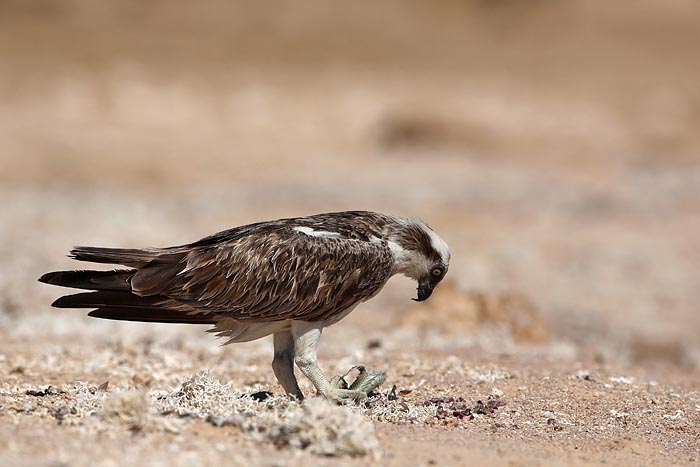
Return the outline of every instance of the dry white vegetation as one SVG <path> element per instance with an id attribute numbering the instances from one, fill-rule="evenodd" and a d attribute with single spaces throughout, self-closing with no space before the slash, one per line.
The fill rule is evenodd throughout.
<path id="1" fill-rule="evenodd" d="M 165 432 L 179 434 L 194 420 L 203 420 L 216 427 L 234 427 L 244 432 L 255 442 L 272 444 L 280 449 L 303 450 L 320 456 L 370 456 L 376 459 L 381 456 L 380 444 L 375 433 L 373 421 L 401 424 L 433 424 L 440 420 L 444 404 L 458 402 L 470 413 L 464 402 L 447 398 L 430 403 L 412 401 L 401 396 L 411 394 L 411 390 L 399 391 L 400 395 L 396 397 L 396 388 L 387 389 L 359 404 L 339 406 L 319 397 L 309 397 L 301 403 L 279 394 L 275 395 L 263 391 L 256 393 L 254 388 L 237 386 L 234 382 L 223 384 L 206 370 L 187 379 L 172 391 L 156 390 L 148 392 L 142 390 L 110 389 L 108 382 L 96 388 L 80 381 L 67 388 L 24 389 L 15 387 L 9 394 L 64 396 L 68 404 L 38 415 L 52 416 L 62 425 L 81 427 L 101 432 L 123 429 L 137 433 Z M 511 377 L 507 372 L 494 368 L 477 368 L 464 370 L 475 383 Z M 448 358 L 446 371 L 454 372 L 457 367 L 455 359 Z M 499 398 L 498 392 L 491 391 Z"/>
<path id="2" fill-rule="evenodd" d="M 324 456 L 380 456 L 380 449 L 373 425 L 363 414 L 364 410 L 358 407 L 338 406 L 320 398 L 308 398 L 302 404 L 280 395 L 270 396 L 260 400 L 230 383 L 224 385 L 205 371 L 182 382 L 180 387 L 164 395 L 163 391 L 119 390 L 111 392 L 79 383 L 66 391 L 71 403 L 52 414 L 63 424 L 90 428 L 101 431 L 121 428 L 136 432 L 163 432 L 179 433 L 186 424 L 201 418 L 218 427 L 233 426 L 248 434 L 257 442 L 270 442 L 279 448 L 302 450 Z"/>
<path id="3" fill-rule="evenodd" d="M 224 385 L 205 371 L 187 380 L 177 389 L 166 396 L 157 398 L 155 404 L 165 414 L 172 412 L 182 417 L 192 416 L 206 419 L 216 426 L 232 425 L 251 434 L 257 441 L 269 441 L 278 447 L 288 447 L 292 449 L 306 449 L 315 454 L 330 456 L 340 455 L 359 456 L 371 453 L 378 456 L 379 446 L 372 424 L 357 411 L 330 403 L 320 398 L 308 398 L 302 404 L 283 396 L 266 396 L 262 401 L 229 383 Z"/>

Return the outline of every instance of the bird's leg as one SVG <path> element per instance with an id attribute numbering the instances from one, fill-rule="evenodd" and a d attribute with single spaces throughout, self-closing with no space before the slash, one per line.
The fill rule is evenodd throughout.
<path id="1" fill-rule="evenodd" d="M 334 386 L 326 379 L 317 364 L 317 348 L 321 334 L 322 323 L 296 322 L 292 323 L 292 334 L 294 338 L 294 358 L 295 362 L 305 376 L 310 380 L 317 390 L 318 393 L 328 399 L 340 402 L 351 400 L 357 400 L 367 397 L 367 393 L 358 388 L 349 388 L 345 389 Z"/>
<path id="2" fill-rule="evenodd" d="M 303 395 L 298 385 L 294 372 L 294 340 L 290 331 L 284 331 L 273 334 L 274 350 L 274 355 L 272 363 L 272 367 L 278 381 L 289 396 L 302 400 Z"/>

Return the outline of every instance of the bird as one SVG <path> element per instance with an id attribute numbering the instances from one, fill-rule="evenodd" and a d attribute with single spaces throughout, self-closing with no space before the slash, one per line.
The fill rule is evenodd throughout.
<path id="1" fill-rule="evenodd" d="M 343 319 L 358 305 L 376 296 L 393 275 L 402 274 L 418 282 L 416 301 L 427 300 L 448 271 L 451 254 L 447 244 L 432 228 L 419 219 L 365 211 L 343 211 L 253 223 L 219 232 L 192 243 L 173 247 L 132 249 L 76 246 L 68 254 L 74 260 L 122 266 L 112 270 L 78 270 L 49 272 L 39 278 L 39 282 L 89 291 L 59 297 L 51 306 L 59 308 L 90 308 L 89 316 L 103 319 L 163 323 L 183 323 L 213 325 L 208 331 L 227 339 L 224 344 L 252 341 L 272 334 L 274 348 L 272 368 L 279 383 L 289 396 L 300 400 L 304 397 L 294 373 L 294 365 L 311 381 L 318 395 L 342 403 L 363 399 L 387 379 L 383 371 L 368 372 L 361 364 L 356 379 L 349 385 L 343 377 L 326 378 L 318 365 L 317 350 L 323 329 Z"/>

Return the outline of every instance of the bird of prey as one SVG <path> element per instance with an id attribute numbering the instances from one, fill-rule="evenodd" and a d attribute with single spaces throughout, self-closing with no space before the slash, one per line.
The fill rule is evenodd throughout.
<path id="1" fill-rule="evenodd" d="M 80 246 L 73 249 L 69 255 L 76 260 L 125 266 L 111 271 L 82 270 L 49 272 L 40 278 L 40 282 L 91 291 L 60 297 L 52 305 L 59 308 L 93 308 L 87 315 L 104 319 L 166 323 L 188 323 L 214 325 L 210 331 L 228 339 L 226 343 L 251 341 L 272 334 L 274 344 L 273 371 L 287 394 L 302 400 L 303 396 L 294 374 L 294 363 L 313 384 L 319 394 L 331 400 L 340 401 L 362 399 L 386 379 L 384 372 L 367 373 L 361 366 L 358 378 L 349 386 L 341 376 L 327 381 L 317 364 L 317 348 L 323 328 L 339 321 L 361 303 L 375 296 L 393 275 L 402 274 L 417 281 L 417 301 L 426 300 L 448 271 L 450 257 L 448 246 L 427 224 L 420 220 L 364 211 L 346 211 L 255 223 L 220 232 L 187 245 L 163 248 L 124 249 Z"/>

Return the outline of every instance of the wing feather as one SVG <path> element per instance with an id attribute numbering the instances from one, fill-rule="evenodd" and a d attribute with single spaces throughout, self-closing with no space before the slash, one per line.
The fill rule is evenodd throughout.
<path id="1" fill-rule="evenodd" d="M 157 279 L 161 287 L 151 283 L 140 285 L 141 289 L 171 298 L 197 309 L 240 320 L 273 321 L 290 319 L 305 320 L 319 320 L 344 311 L 358 302 L 366 300 L 378 292 L 391 275 L 393 263 L 389 248 L 385 243 L 332 237 L 312 237 L 289 228 L 257 233 L 216 244 L 207 244 L 191 249 L 181 263 L 180 270 L 169 268 L 166 274 L 151 274 L 148 279 Z M 138 284 L 138 272 L 132 283 Z"/>
<path id="2" fill-rule="evenodd" d="M 71 253 L 77 260 L 126 265 L 134 269 L 105 272 L 94 271 L 58 272 L 43 276 L 40 280 L 54 284 L 103 291 L 96 295 L 79 294 L 63 298 L 62 306 L 97 307 L 96 316 L 120 319 L 201 322 L 228 317 L 251 322 L 270 322 L 289 319 L 316 321 L 335 316 L 370 298 L 378 292 L 393 272 L 393 258 L 387 244 L 376 239 L 382 238 L 382 229 L 391 218 L 380 214 L 359 211 L 324 214 L 253 224 L 218 233 L 191 244 L 167 248 L 127 249 L 76 247 Z M 191 317 L 199 314 L 207 314 L 203 317 Z"/>

